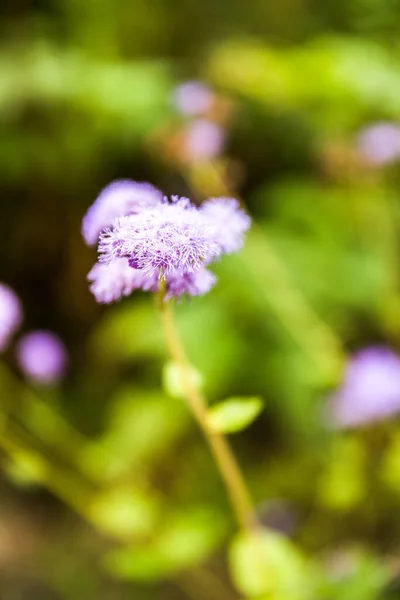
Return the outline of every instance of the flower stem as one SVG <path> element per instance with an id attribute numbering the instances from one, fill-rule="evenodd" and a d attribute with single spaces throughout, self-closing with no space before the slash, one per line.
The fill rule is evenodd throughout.
<path id="1" fill-rule="evenodd" d="M 240 468 L 227 440 L 221 433 L 214 430 L 209 424 L 207 416 L 207 401 L 192 379 L 190 372 L 191 367 L 187 357 L 176 327 L 174 321 L 170 303 L 163 299 L 164 291 L 160 290 L 161 300 L 159 304 L 167 346 L 172 359 L 181 371 L 181 378 L 184 389 L 186 403 L 197 421 L 208 443 L 226 487 L 229 498 L 239 526 L 245 530 L 253 530 L 258 528 L 255 512 L 249 492 Z"/>

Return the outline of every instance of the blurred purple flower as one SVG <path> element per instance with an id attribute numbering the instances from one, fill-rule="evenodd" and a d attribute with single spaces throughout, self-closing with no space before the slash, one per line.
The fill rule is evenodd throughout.
<path id="1" fill-rule="evenodd" d="M 375 421 L 382 420 L 400 412 L 400 357 L 387 348 L 378 346 L 369 348 L 359 352 L 352 357 L 347 366 L 343 385 L 330 400 L 330 415 L 335 425 L 341 427 L 352 427 Z"/>
<path id="2" fill-rule="evenodd" d="M 6 348 L 11 338 L 22 322 L 22 308 L 20 300 L 12 289 L 8 286 L 0 282 L 0 352 Z"/>
<path id="3" fill-rule="evenodd" d="M 236 252 L 243 246 L 244 235 L 249 228 L 251 223 L 250 217 L 241 210 L 238 201 L 232 198 L 210 198 L 201 205 L 200 210 L 209 221 L 212 234 L 217 244 L 220 246 L 221 252 L 229 254 Z"/>
<path id="4" fill-rule="evenodd" d="M 156 188 L 148 183 L 129 180 L 117 180 L 105 187 L 86 213 L 82 222 L 82 234 L 87 244 L 91 246 L 96 244 L 100 231 L 105 227 L 111 225 L 116 217 L 123 216 L 130 214 L 136 214 L 145 208 L 153 207 L 162 201 L 162 193 Z"/>
<path id="5" fill-rule="evenodd" d="M 67 364 L 67 354 L 65 346 L 59 337 L 50 331 L 38 330 L 24 335 L 19 339 L 16 350 L 18 363 L 21 369 L 26 376 L 34 381 L 44 384 L 49 384 L 54 383 L 61 379 L 65 372 Z"/>
<path id="6" fill-rule="evenodd" d="M 139 213 L 117 218 L 111 228 L 104 229 L 99 238 L 99 261 L 89 273 L 88 279 L 91 283 L 90 289 L 99 303 L 109 303 L 129 294 L 136 289 L 147 291 L 158 291 L 160 279 L 165 281 L 165 299 L 183 295 L 197 296 L 208 292 L 215 283 L 215 276 L 204 267 L 224 253 L 234 252 L 240 248 L 243 242 L 244 233 L 250 227 L 250 219 L 240 208 L 237 200 L 226 198 L 218 198 L 210 199 L 199 209 L 186 198 L 173 197 L 171 201 L 165 199 L 153 208 L 145 208 Z"/>
<path id="7" fill-rule="evenodd" d="M 204 84 L 198 81 L 188 81 L 177 87 L 173 95 L 173 102 L 177 109 L 184 115 L 191 116 L 204 114 L 212 105 L 214 95 L 210 89 Z"/>
<path id="8" fill-rule="evenodd" d="M 380 122 L 365 128 L 358 135 L 357 145 L 360 151 L 369 162 L 374 165 L 384 165 L 394 161 L 400 158 L 400 125 L 388 122 Z"/>
<path id="9" fill-rule="evenodd" d="M 215 123 L 204 119 L 200 119 L 192 122 L 186 129 L 184 138 L 185 148 L 188 157 L 192 160 L 202 160 L 214 158 L 222 153 L 225 142 L 225 132 L 223 128 Z"/>

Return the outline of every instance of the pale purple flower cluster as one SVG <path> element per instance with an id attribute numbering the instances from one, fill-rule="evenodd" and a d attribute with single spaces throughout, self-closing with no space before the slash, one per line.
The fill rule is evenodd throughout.
<path id="1" fill-rule="evenodd" d="M 332 421 L 335 425 L 343 428 L 360 426 L 367 423 L 386 419 L 400 412 L 400 357 L 388 348 L 378 346 L 366 349 L 355 354 L 348 363 L 343 384 L 330 400 L 330 413 Z"/>
<path id="2" fill-rule="evenodd" d="M 24 335 L 19 340 L 16 349 L 17 360 L 22 372 L 30 379 L 41 384 L 51 384 L 56 382 L 61 379 L 65 372 L 67 364 L 67 353 L 64 345 L 60 338 L 52 332 L 48 331 L 37 330 Z"/>
<path id="3" fill-rule="evenodd" d="M 176 89 L 173 95 L 173 101 L 177 109 L 183 114 L 188 116 L 192 116 L 204 114 L 211 106 L 213 101 L 214 95 L 210 88 L 200 81 L 187 81 L 176 88 Z"/>
<path id="4" fill-rule="evenodd" d="M 380 122 L 371 125 L 360 132 L 358 136 L 357 145 L 360 151 L 371 165 L 379 166 L 388 164 L 400 158 L 400 125 L 389 122 Z"/>
<path id="5" fill-rule="evenodd" d="M 22 308 L 20 300 L 12 289 L 8 286 L 0 282 L 0 352 L 5 350 L 11 339 L 14 334 L 20 326 L 22 321 Z"/>
<path id="6" fill-rule="evenodd" d="M 185 150 L 189 158 L 193 160 L 203 160 L 215 158 L 221 154 L 224 148 L 225 142 L 225 130 L 219 125 L 211 121 L 204 119 L 197 119 L 190 124 L 186 129 L 184 137 Z"/>
<path id="7" fill-rule="evenodd" d="M 130 267 L 140 270 L 145 276 L 161 275 L 162 277 L 175 274 L 191 273 L 199 269 L 206 258 L 208 263 L 212 258 L 218 254 L 218 245 L 209 234 L 209 227 L 207 221 L 200 218 L 198 210 L 185 199 L 174 199 L 174 202 L 162 202 L 155 208 L 143 211 L 137 215 L 133 215 L 117 218 L 112 229 L 105 229 L 100 236 L 99 246 L 100 262 L 109 263 L 116 258 L 126 257 Z"/>
<path id="8" fill-rule="evenodd" d="M 140 203 L 140 189 L 148 190 L 144 184 L 139 184 L 136 211 L 126 213 L 126 203 L 120 200 L 119 186 L 127 186 L 127 181 L 114 183 L 106 189 L 115 191 L 115 195 L 109 192 L 110 214 L 119 216 L 110 219 L 99 236 L 99 261 L 89 273 L 90 289 L 99 303 L 109 303 L 129 294 L 135 290 L 156 291 L 160 288 L 160 281 L 165 280 L 166 299 L 185 295 L 194 296 L 206 293 L 216 282 L 215 276 L 206 268 L 210 262 L 223 254 L 237 251 L 243 243 L 244 235 L 250 225 L 250 219 L 240 208 L 237 200 L 226 198 L 215 198 L 207 200 L 199 209 L 187 199 L 174 197 L 170 201 L 164 198 L 150 204 Z M 95 224 L 99 222 L 96 212 L 97 208 L 104 214 L 97 200 L 84 218 L 84 222 L 89 223 L 88 214 Z M 129 182 L 129 186 L 134 187 L 135 182 Z"/>

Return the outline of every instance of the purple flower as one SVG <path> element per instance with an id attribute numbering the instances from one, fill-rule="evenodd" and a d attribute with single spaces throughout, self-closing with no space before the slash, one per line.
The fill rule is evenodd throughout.
<path id="1" fill-rule="evenodd" d="M 371 164 L 376 165 L 384 165 L 394 161 L 400 158 L 400 126 L 389 122 L 381 122 L 370 126 L 361 131 L 358 137 L 357 144 L 360 151 Z"/>
<path id="2" fill-rule="evenodd" d="M 400 411 L 400 357 L 387 348 L 378 346 L 369 348 L 359 352 L 352 357 L 347 366 L 342 386 L 331 399 L 330 406 L 331 417 L 336 425 L 340 427 L 352 427 L 375 421 L 386 419 Z"/>
<path id="3" fill-rule="evenodd" d="M 90 289 L 98 303 L 110 303 L 119 299 L 123 296 L 129 296 L 134 290 L 141 289 L 148 291 L 157 291 L 159 282 L 156 275 L 152 278 L 146 277 L 142 271 L 130 267 L 126 258 L 114 259 L 110 264 L 96 263 L 88 274 L 87 279 L 91 282 Z"/>
<path id="4" fill-rule="evenodd" d="M 5 284 L 0 283 L 0 352 L 6 348 L 11 338 L 22 322 L 22 307 L 19 299 L 13 290 Z"/>
<path id="5" fill-rule="evenodd" d="M 203 203 L 200 209 L 203 214 L 208 220 L 210 224 L 212 234 L 216 242 L 220 247 L 221 251 L 228 254 L 238 251 L 243 244 L 244 239 L 244 235 L 250 227 L 251 221 L 250 217 L 241 210 L 237 200 L 230 198 L 211 198 Z"/>
<path id="6" fill-rule="evenodd" d="M 145 208 L 153 207 L 162 201 L 162 193 L 156 188 L 148 183 L 129 180 L 120 180 L 113 182 L 104 188 L 96 200 L 88 210 L 83 219 L 82 224 L 82 234 L 86 242 L 90 246 L 96 244 L 100 231 L 105 227 L 111 225 L 115 218 L 123 215 L 136 214 Z"/>
<path id="7" fill-rule="evenodd" d="M 191 122 L 185 133 L 184 140 L 186 152 L 189 158 L 193 160 L 204 160 L 214 158 L 222 153 L 225 142 L 225 133 L 222 127 L 213 122 L 202 119 Z"/>
<path id="8" fill-rule="evenodd" d="M 16 350 L 18 363 L 24 374 L 30 379 L 38 383 L 47 384 L 51 384 L 56 382 L 64 375 L 67 364 L 67 353 L 64 345 L 58 336 L 49 331 L 37 330 L 24 335 L 19 339 Z"/>
<path id="9" fill-rule="evenodd" d="M 90 289 L 99 303 L 108 303 L 129 295 L 136 289 L 155 292 L 160 288 L 160 282 L 165 281 L 165 299 L 184 295 L 195 296 L 208 292 L 215 283 L 216 277 L 205 268 L 210 262 L 223 254 L 237 251 L 242 246 L 244 234 L 250 225 L 250 219 L 240 208 L 237 200 L 226 198 L 216 198 L 208 200 L 202 207 L 198 208 L 185 198 L 173 197 L 170 202 L 165 198 L 154 207 L 145 207 L 137 214 L 122 215 L 115 219 L 113 224 L 102 231 L 99 238 L 99 261 L 89 273 Z"/>
<path id="10" fill-rule="evenodd" d="M 143 211 L 139 214 L 115 219 L 114 228 L 105 230 L 101 235 L 99 244 L 100 262 L 109 263 L 118 258 L 127 257 L 130 267 L 140 270 L 144 276 L 151 278 L 155 275 L 164 278 L 170 275 L 182 275 L 186 273 L 192 273 L 201 268 L 204 262 L 208 262 L 219 254 L 220 250 L 212 234 L 210 224 L 206 218 L 186 199 L 178 199 L 174 198 L 172 202 L 165 202 L 153 209 Z"/>
<path id="11" fill-rule="evenodd" d="M 160 280 L 156 274 L 151 278 L 146 276 L 139 270 L 131 268 L 126 259 L 116 259 L 109 264 L 96 263 L 86 278 L 91 282 L 90 290 L 98 303 L 108 304 L 119 299 L 124 296 L 129 296 L 134 290 L 139 290 L 156 292 L 159 288 Z M 166 277 L 166 290 L 165 299 L 168 300 L 173 297 L 179 297 L 183 295 L 194 296 L 206 294 L 215 284 L 216 280 L 215 275 L 206 269 L 202 268 L 194 273 L 188 273 L 181 276 L 177 275 L 171 275 Z"/>
<path id="12" fill-rule="evenodd" d="M 166 291 L 165 300 L 168 300 L 174 297 L 179 297 L 183 295 L 194 296 L 202 295 L 208 292 L 216 283 L 216 276 L 211 272 L 204 268 L 202 268 L 193 273 L 187 273 L 180 276 L 174 275 L 167 277 L 166 282 Z"/>
<path id="13" fill-rule="evenodd" d="M 173 95 L 173 101 L 178 110 L 183 114 L 189 116 L 204 114 L 211 106 L 214 98 L 212 91 L 204 84 L 198 81 L 189 81 L 177 87 Z"/>

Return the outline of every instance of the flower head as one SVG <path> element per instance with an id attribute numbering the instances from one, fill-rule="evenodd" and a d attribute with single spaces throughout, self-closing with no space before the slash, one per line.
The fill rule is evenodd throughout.
<path id="1" fill-rule="evenodd" d="M 249 228 L 251 223 L 250 217 L 243 212 L 240 208 L 237 200 L 232 198 L 211 198 L 203 203 L 200 209 L 203 214 L 209 221 L 212 233 L 216 242 L 220 246 L 222 253 L 232 253 L 238 251 L 243 244 L 244 239 L 244 235 Z"/>
<path id="2" fill-rule="evenodd" d="M 145 208 L 153 207 L 162 201 L 162 193 L 156 188 L 148 183 L 129 180 L 119 180 L 111 183 L 103 189 L 98 197 L 88 210 L 83 219 L 82 224 L 82 234 L 87 244 L 91 246 L 96 244 L 100 231 L 105 227 L 111 225 L 115 218 L 123 215 L 136 214 Z"/>
<path id="3" fill-rule="evenodd" d="M 6 348 L 11 338 L 22 322 L 22 307 L 19 299 L 13 290 L 5 284 L 0 283 L 0 352 Z"/>
<path id="4" fill-rule="evenodd" d="M 189 116 L 204 114 L 211 106 L 213 101 L 213 93 L 206 85 L 198 81 L 188 81 L 177 87 L 173 96 L 173 101 L 178 110 L 183 114 Z"/>
<path id="5" fill-rule="evenodd" d="M 184 138 L 184 143 L 187 157 L 192 160 L 203 160 L 215 158 L 222 153 L 225 143 L 225 133 L 223 128 L 214 122 L 203 119 L 199 119 L 192 122 L 185 131 Z"/>
<path id="6" fill-rule="evenodd" d="M 108 303 L 128 295 L 137 289 L 156 292 L 159 288 L 161 279 L 165 282 L 165 299 L 184 295 L 195 296 L 208 292 L 215 283 L 215 276 L 206 269 L 210 262 L 223 254 L 237 251 L 242 246 L 244 234 L 250 225 L 250 218 L 241 210 L 237 201 L 233 199 L 221 198 L 210 199 L 199 209 L 186 198 L 172 197 L 171 201 L 165 198 L 155 205 L 143 206 L 140 211 L 119 215 L 109 227 L 104 228 L 99 237 L 99 261 L 89 273 L 90 289 L 99 303 Z"/>
<path id="7" fill-rule="evenodd" d="M 19 339 L 16 350 L 17 354 L 17 359 L 20 367 L 27 377 L 39 383 L 46 384 L 55 383 L 64 375 L 67 363 L 67 353 L 64 344 L 58 336 L 49 331 L 37 330 L 24 335 Z"/>
<path id="8" fill-rule="evenodd" d="M 400 412 L 400 357 L 386 347 L 370 347 L 355 354 L 348 364 L 342 386 L 331 399 L 330 404 L 331 417 L 336 425 L 342 427 L 352 427 L 375 421 L 382 420 Z"/>
<path id="9" fill-rule="evenodd" d="M 384 165 L 392 162 L 400 158 L 400 126 L 396 124 L 388 122 L 382 122 L 369 126 L 360 132 L 357 143 L 359 149 L 366 159 L 373 165 Z"/>
<path id="10" fill-rule="evenodd" d="M 174 202 L 165 202 L 155 208 L 144 211 L 137 215 L 132 215 L 116 219 L 113 228 L 105 230 L 100 237 L 99 247 L 100 257 L 100 262 L 109 263 L 116 258 L 127 257 L 129 266 L 142 272 L 144 276 L 152 278 L 155 274 L 163 278 L 169 275 L 181 275 L 194 272 L 202 267 L 203 263 L 209 261 L 220 253 L 218 246 L 214 239 L 209 222 L 187 199 L 174 199 Z"/>

